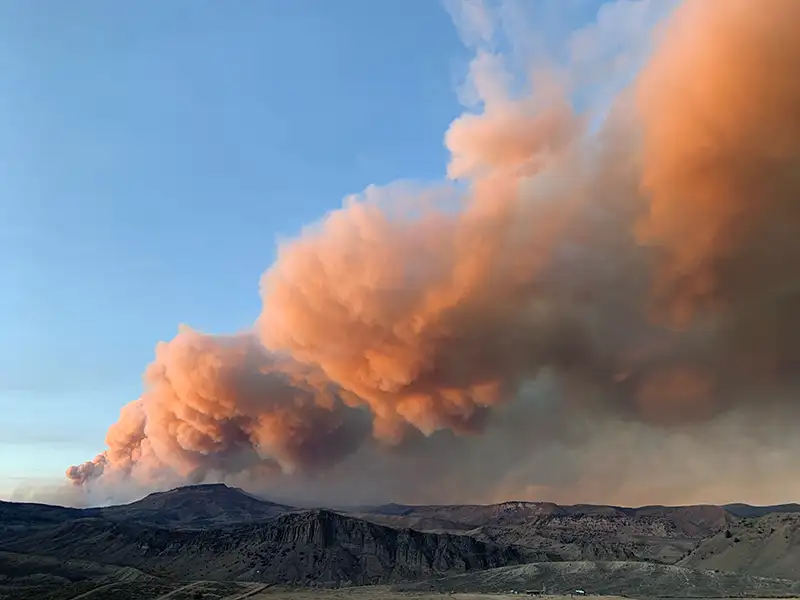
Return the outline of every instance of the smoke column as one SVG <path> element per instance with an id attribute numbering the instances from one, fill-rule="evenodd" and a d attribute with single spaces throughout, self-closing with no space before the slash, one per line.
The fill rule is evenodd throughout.
<path id="1" fill-rule="evenodd" d="M 416 476 L 413 501 L 501 500 L 520 495 L 567 501 L 717 501 L 743 490 L 725 456 L 746 457 L 745 470 L 762 469 L 765 490 L 789 468 L 783 458 L 795 452 L 788 424 L 797 422 L 800 359 L 800 189 L 800 49 L 800 3 L 795 0 L 685 0 L 654 30 L 655 49 L 630 85 L 615 97 L 599 129 L 570 102 L 592 46 L 583 38 L 571 71 L 536 67 L 525 91 L 510 84 L 501 57 L 480 46 L 493 32 L 489 9 L 475 2 L 463 14 L 479 44 L 469 79 L 480 108 L 456 119 L 446 132 L 449 177 L 466 186 L 370 188 L 279 248 L 278 258 L 261 280 L 263 310 L 251 333 L 213 337 L 184 327 L 172 341 L 158 344 L 142 397 L 125 406 L 106 438 L 107 450 L 92 461 L 67 469 L 68 479 L 89 488 L 113 481 L 134 481 L 146 488 L 187 481 L 230 480 L 260 489 L 320 498 L 352 499 L 353 485 L 366 497 L 405 493 Z M 759 454 L 773 457 L 772 467 L 756 464 Z M 726 481 L 708 484 L 710 473 L 725 473 Z M 655 475 L 652 466 L 663 459 L 673 462 Z M 438 482 L 436 496 L 425 482 Z"/>

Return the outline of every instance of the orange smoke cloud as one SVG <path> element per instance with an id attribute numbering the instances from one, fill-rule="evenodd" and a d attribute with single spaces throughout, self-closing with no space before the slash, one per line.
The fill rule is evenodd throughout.
<path id="1" fill-rule="evenodd" d="M 792 0 L 780 0 L 764 3 L 754 0 L 732 0 L 723 7 L 715 3 L 688 1 L 675 13 L 659 52 L 642 75 L 638 90 L 638 106 L 642 115 L 644 136 L 642 186 L 650 201 L 650 213 L 639 225 L 641 241 L 662 247 L 666 255 L 658 271 L 657 294 L 669 306 L 676 321 L 685 323 L 698 312 L 728 308 L 739 303 L 774 297 L 785 284 L 787 270 L 800 251 L 797 223 L 800 213 L 798 167 L 800 152 L 800 120 L 797 116 L 800 90 L 796 69 L 800 45 L 793 23 L 800 19 L 800 5 Z"/>
<path id="2" fill-rule="evenodd" d="M 800 41 L 793 26 L 800 18 L 800 4 L 791 0 L 734 0 L 721 4 L 698 1 L 687 2 L 677 10 L 668 26 L 660 49 L 642 75 L 637 90 L 637 106 L 642 118 L 643 148 L 642 189 L 649 201 L 649 212 L 638 224 L 639 240 L 656 248 L 661 255 L 655 269 L 654 304 L 659 314 L 681 328 L 714 322 L 725 375 L 738 377 L 744 370 L 753 382 L 784 385 L 795 379 L 800 360 L 800 287 L 793 271 L 800 257 L 800 84 L 796 67 L 800 58 Z"/>
<path id="3" fill-rule="evenodd" d="M 250 472 L 303 475 L 347 464 L 389 464 L 426 447 L 446 465 L 464 455 L 464 442 L 436 431 L 491 434 L 499 408 L 526 396 L 530 382 L 556 381 L 549 394 L 556 400 L 525 411 L 524 427 L 547 439 L 572 431 L 567 413 L 628 419 L 659 426 L 711 421 L 727 410 L 770 401 L 778 406 L 793 396 L 800 359 L 800 288 L 791 271 L 800 254 L 800 95 L 800 39 L 792 30 L 800 18 L 800 3 L 793 0 L 686 0 L 671 17 L 659 46 L 629 90 L 620 96 L 600 132 L 591 135 L 569 101 L 569 91 L 540 76 L 529 94 L 512 94 L 497 58 L 481 52 L 470 75 L 483 109 L 453 121 L 444 139 L 452 155 L 448 174 L 469 184 L 463 196 L 447 187 L 414 190 L 401 186 L 369 189 L 280 249 L 277 261 L 261 278 L 263 310 L 252 334 L 218 338 L 183 329 L 173 341 L 158 346 L 142 397 L 126 407 L 106 438 L 108 450 L 95 460 L 67 470 L 75 482 L 116 473 L 152 482 L 167 472 L 192 481 L 220 473 Z M 369 440 L 371 436 L 400 445 L 384 457 Z"/>
<path id="4" fill-rule="evenodd" d="M 69 480 L 77 484 L 83 484 L 103 474 L 106 465 L 108 461 L 105 454 L 100 454 L 90 461 L 86 461 L 78 465 L 70 466 L 66 471 L 66 475 Z"/>
<path id="5" fill-rule="evenodd" d="M 171 342 L 158 344 L 155 360 L 145 373 L 145 392 L 142 397 L 123 407 L 119 421 L 110 428 L 106 440 L 109 449 L 93 461 L 68 469 L 67 477 L 78 483 L 113 471 L 146 481 L 157 480 L 162 473 L 176 474 L 184 480 L 203 480 L 209 473 L 237 471 L 263 463 L 268 463 L 285 472 L 317 469 L 330 464 L 360 445 L 366 431 L 359 413 L 344 407 L 329 384 L 317 385 L 310 371 L 272 357 L 250 336 L 208 336 L 183 327 Z"/>

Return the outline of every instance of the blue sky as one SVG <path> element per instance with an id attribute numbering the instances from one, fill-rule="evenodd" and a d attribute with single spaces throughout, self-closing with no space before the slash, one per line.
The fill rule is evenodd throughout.
<path id="1" fill-rule="evenodd" d="M 140 395 L 142 370 L 152 357 L 155 342 L 173 337 L 180 322 L 210 332 L 229 332 L 249 326 L 259 313 L 258 278 L 274 259 L 276 236 L 295 235 L 302 226 L 338 206 L 345 195 L 399 178 L 441 180 L 448 158 L 441 138 L 449 123 L 462 111 L 456 94 L 471 55 L 439 0 L 242 0 L 108 1 L 9 0 L 0 4 L 0 270 L 3 284 L 0 300 L 0 498 L 26 479 L 58 479 L 67 465 L 85 460 L 102 450 L 105 431 L 123 404 Z M 594 20 L 600 1 L 556 0 L 537 3 L 533 29 L 551 42 Z"/>

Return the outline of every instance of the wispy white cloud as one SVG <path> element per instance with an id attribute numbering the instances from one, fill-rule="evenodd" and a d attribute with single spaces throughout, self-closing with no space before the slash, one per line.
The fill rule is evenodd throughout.
<path id="1" fill-rule="evenodd" d="M 497 16 L 485 0 L 443 0 L 444 5 L 452 20 L 463 43 L 470 48 L 491 43 L 494 37 L 497 24 Z"/>
<path id="2" fill-rule="evenodd" d="M 458 92 L 460 102 L 472 110 L 496 99 L 543 92 L 540 88 L 557 86 L 570 97 L 579 111 L 588 113 L 590 120 L 602 121 L 616 95 L 626 87 L 649 55 L 655 26 L 677 6 L 677 0 L 616 0 L 602 4 L 590 20 L 576 18 L 583 3 L 564 4 L 563 0 L 532 2 L 522 0 L 443 0 L 464 44 L 476 52 L 465 80 Z M 554 31 L 564 33 L 553 40 Z"/>
<path id="3" fill-rule="evenodd" d="M 616 0 L 602 5 L 597 12 L 594 21 L 574 31 L 567 40 L 569 74 L 577 96 L 576 101 L 580 110 L 587 110 L 596 124 L 603 120 L 616 96 L 629 85 L 636 73 L 642 68 L 653 47 L 654 37 L 653 33 L 658 24 L 676 8 L 678 0 Z"/>

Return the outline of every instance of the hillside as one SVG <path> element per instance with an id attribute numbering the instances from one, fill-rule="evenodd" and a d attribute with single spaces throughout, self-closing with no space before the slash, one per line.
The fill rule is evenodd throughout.
<path id="1" fill-rule="evenodd" d="M 766 576 L 791 578 L 800 580 L 800 513 L 776 513 L 754 518 L 746 518 L 733 524 L 725 530 L 702 541 L 680 564 L 688 567 L 706 569 L 718 569 Z"/>
<path id="2" fill-rule="evenodd" d="M 100 583 L 107 581 L 147 581 L 155 578 L 136 569 L 129 567 L 119 567 L 83 560 L 61 559 L 33 554 L 27 554 L 4 552 L 0 552 L 0 583 L 6 585 L 28 583 L 62 585 L 68 583 L 90 580 Z"/>
<path id="3" fill-rule="evenodd" d="M 63 559 L 32 554 L 0 552 L 0 599 L 21 600 L 28 597 L 40 600 L 53 596 L 70 598 L 82 592 L 112 583 L 122 583 L 127 586 L 134 584 L 147 584 L 156 585 L 156 579 L 136 569 L 129 567 L 121 567 L 83 560 Z M 69 596 L 62 593 L 69 590 Z"/>

